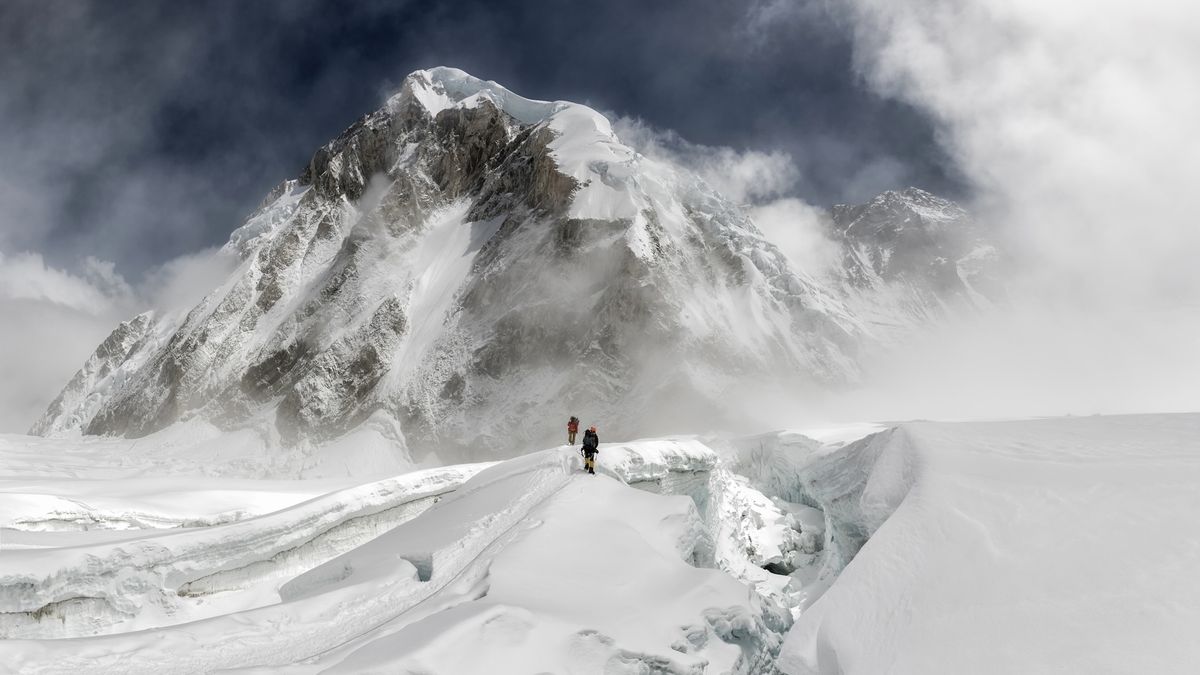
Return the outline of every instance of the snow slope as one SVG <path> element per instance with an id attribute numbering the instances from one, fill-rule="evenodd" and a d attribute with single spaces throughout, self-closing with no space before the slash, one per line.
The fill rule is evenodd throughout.
<path id="1" fill-rule="evenodd" d="M 1194 579 L 1200 564 L 1200 528 L 1193 517 L 1200 505 L 1200 414 L 1095 417 L 957 424 L 911 423 L 858 442 L 822 460 L 822 468 L 809 473 L 811 492 L 840 510 L 829 517 L 870 537 L 825 595 L 803 614 L 789 635 L 779 664 L 786 673 L 1191 673 L 1200 661 L 1200 586 Z"/>
<path id="2" fill-rule="evenodd" d="M 333 668 L 387 672 L 465 673 L 470 672 L 520 673 L 761 672 L 772 662 L 779 636 L 791 622 L 782 608 L 769 606 L 745 586 L 718 572 L 689 566 L 706 535 L 692 502 L 686 497 L 657 497 L 579 472 L 517 526 L 523 531 L 492 557 L 485 576 L 476 572 L 459 581 L 452 607 L 442 598 L 435 613 L 426 609 L 417 618 L 378 630 L 353 649 L 328 659 Z M 330 563 L 358 568 L 353 560 Z M 568 459 L 568 471 L 576 467 L 574 458 Z"/>
<path id="3" fill-rule="evenodd" d="M 335 491 L 268 514 L 204 527 L 178 527 L 142 531 L 135 537 L 90 536 L 85 533 L 72 537 L 26 537 L 25 546 L 0 555 L 0 636 L 64 637 L 162 626 L 253 607 L 268 601 L 272 579 L 287 579 L 324 560 L 345 551 L 416 516 L 484 467 L 476 465 L 426 470 Z M 207 497 L 205 493 L 184 493 L 183 498 Z M 49 539 L 56 545 L 37 545 Z M 205 603 L 214 593 L 221 597 Z"/>
<path id="4" fill-rule="evenodd" d="M 716 455 L 697 441 L 664 439 L 616 445 L 602 451 L 600 476 L 582 474 L 575 451 L 562 447 L 492 465 L 433 469 L 340 489 L 269 513 L 205 526 L 131 530 L 21 531 L 26 544 L 0 554 L 0 636 L 0 663 L 21 672 L 208 672 L 228 668 L 261 667 L 272 671 L 499 672 L 768 672 L 792 619 L 787 610 L 712 567 L 714 547 L 696 501 L 687 495 L 655 495 L 624 483 L 673 485 L 705 480 L 715 467 Z M 266 481 L 248 500 L 260 503 L 272 486 Z"/>
<path id="5" fill-rule="evenodd" d="M 603 445 L 598 476 L 583 475 L 574 450 L 560 447 L 493 464 L 437 468 L 368 482 L 186 479 L 130 466 L 103 482 L 74 479 L 100 463 L 86 455 L 118 442 L 102 440 L 75 450 L 58 439 L 7 462 L 0 487 L 0 668 L 23 672 L 211 672 L 228 668 L 276 672 L 567 673 L 887 673 L 1190 672 L 1200 653 L 1191 637 L 1200 627 L 1200 586 L 1192 580 L 1200 558 L 1200 529 L 1189 518 L 1200 506 L 1200 413 L 963 423 L 907 423 L 846 444 L 872 427 L 814 430 L 826 445 L 793 431 L 738 439 L 718 453 L 695 439 L 669 438 Z"/>
<path id="6" fill-rule="evenodd" d="M 76 481 L 126 479 L 142 476 L 190 478 L 273 480 L 316 479 L 351 482 L 394 475 L 418 467 L 396 453 L 396 440 L 388 435 L 388 425 L 371 419 L 344 437 L 306 444 L 302 447 L 282 447 L 277 436 L 250 427 L 228 432 L 200 420 L 180 423 L 138 439 L 72 434 L 60 437 L 40 437 L 0 433 L 0 480 L 33 478 L 60 481 L 58 485 L 70 495 Z M 437 466 L 427 461 L 419 466 Z"/>

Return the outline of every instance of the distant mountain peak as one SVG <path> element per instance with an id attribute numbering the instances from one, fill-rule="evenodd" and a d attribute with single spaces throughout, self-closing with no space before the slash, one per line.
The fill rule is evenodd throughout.
<path id="1" fill-rule="evenodd" d="M 853 314 L 862 319 L 869 332 L 884 344 L 892 342 L 915 329 L 959 312 L 978 310 L 1002 299 L 1005 294 L 1002 278 L 1003 256 L 991 237 L 959 204 L 914 187 L 881 193 L 862 205 L 836 205 L 831 211 L 831 236 L 843 246 L 843 262 L 834 275 L 834 283 Z"/>
<path id="2" fill-rule="evenodd" d="M 895 234 L 907 226 L 924 231 L 967 221 L 969 217 L 966 211 L 958 204 L 915 187 L 909 187 L 904 189 L 885 191 L 862 205 L 837 205 L 832 208 L 831 213 L 841 232 L 848 236 L 858 236 L 864 233 L 875 236 L 885 233 Z"/>

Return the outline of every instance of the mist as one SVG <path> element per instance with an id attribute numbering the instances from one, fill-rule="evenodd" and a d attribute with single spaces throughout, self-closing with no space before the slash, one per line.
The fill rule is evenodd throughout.
<path id="1" fill-rule="evenodd" d="M 213 247 L 175 258 L 152 268 L 132 283 L 119 274 L 112 262 L 86 257 L 77 273 L 52 266 L 36 253 L 0 254 L 0 344 L 0 433 L 25 433 L 96 348 L 119 323 L 145 311 L 168 312 L 187 311 L 222 282 L 233 269 L 237 257 Z"/>
<path id="2" fill-rule="evenodd" d="M 796 196 L 804 179 L 804 174 L 794 156 L 784 151 L 739 150 L 724 146 L 708 146 L 688 141 L 674 131 L 653 128 L 643 120 L 606 114 L 614 119 L 613 129 L 621 141 L 648 157 L 669 163 L 696 174 L 723 196 L 740 205 L 766 237 L 781 250 L 795 269 L 816 277 L 824 275 L 839 261 L 840 248 L 829 236 L 824 210 Z"/>
<path id="3" fill-rule="evenodd" d="M 1010 282 L 1011 301 L 977 316 L 930 328 L 867 367 L 872 374 L 861 391 L 828 402 L 827 415 L 841 418 L 980 417 L 1105 413 L 1200 409 L 1200 229 L 1194 223 L 1200 204 L 1200 137 L 1194 132 L 1200 104 L 1194 75 L 1200 71 L 1200 7 L 1190 2 L 1031 3 L 979 2 L 963 7 L 933 0 L 905 3 L 856 0 L 846 10 L 854 31 L 856 68 L 877 91 L 923 109 L 936 121 L 939 137 L 968 180 L 975 197 L 965 205 L 996 232 L 1015 265 Z"/>
<path id="4" fill-rule="evenodd" d="M 951 12 L 940 2 L 894 3 L 854 2 L 858 67 L 876 88 L 927 110 L 938 121 L 947 146 L 979 191 L 975 211 L 1004 230 L 1029 267 L 1027 276 L 1038 293 L 1052 293 L 1072 303 L 1144 305 L 1149 302 L 1200 300 L 1200 278 L 1192 271 L 1200 240 L 1193 216 L 1200 199 L 1194 187 L 1200 175 L 1200 140 L 1194 132 L 1200 108 L 1200 91 L 1193 85 L 1200 60 L 1200 9 L 1188 2 L 1096 3 L 1086 6 L 1048 6 L 1032 3 L 981 2 L 968 10 Z"/>
<path id="5" fill-rule="evenodd" d="M 937 0 L 900 4 L 874 0 L 852 0 L 837 10 L 853 36 L 855 72 L 880 95 L 912 105 L 933 119 L 938 142 L 962 173 L 969 196 L 961 203 L 992 232 L 1008 259 L 1007 301 L 930 323 L 901 342 L 864 355 L 862 381 L 835 392 L 816 393 L 796 384 L 796 395 L 773 411 L 779 426 L 858 420 L 965 419 L 1197 410 L 1200 406 L 1200 235 L 1194 216 L 1200 211 L 1200 137 L 1194 130 L 1200 115 L 1200 90 L 1193 81 L 1200 70 L 1200 7 L 1182 2 L 1051 6 L 1035 3 L 978 2 L 964 8 Z M 617 126 L 641 151 L 686 165 L 743 206 L 759 227 L 800 270 L 818 274 L 836 262 L 836 249 L 819 223 L 824 212 L 790 192 L 801 175 L 797 159 L 781 152 L 749 154 L 687 143 L 674 134 L 626 124 Z M 811 5 L 765 2 L 751 5 L 751 25 L 762 27 L 789 15 L 794 21 L 811 15 Z M 886 161 L 861 168 L 887 173 Z"/>

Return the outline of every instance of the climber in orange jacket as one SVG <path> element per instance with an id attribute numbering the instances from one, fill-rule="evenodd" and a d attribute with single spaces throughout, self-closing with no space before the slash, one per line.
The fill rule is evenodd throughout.
<path id="1" fill-rule="evenodd" d="M 571 416 L 567 424 L 568 442 L 569 445 L 574 445 L 577 432 L 578 432 L 579 420 L 576 416 Z"/>

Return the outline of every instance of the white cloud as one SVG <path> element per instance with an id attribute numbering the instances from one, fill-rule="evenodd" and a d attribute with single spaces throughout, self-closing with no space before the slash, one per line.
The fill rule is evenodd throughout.
<path id="1" fill-rule="evenodd" d="M 237 260 L 213 248 L 179 257 L 152 269 L 134 286 L 116 272 L 113 263 L 89 257 L 80 262 L 78 271 L 60 269 L 47 264 L 41 255 L 29 252 L 10 255 L 0 254 L 0 432 L 24 433 L 98 345 L 122 321 L 150 308 L 167 311 L 191 307 L 226 278 Z"/>
<path id="2" fill-rule="evenodd" d="M 946 0 L 850 0 L 858 65 L 874 88 L 926 110 L 937 121 L 939 136 L 979 196 L 972 206 L 978 217 L 999 227 L 1024 270 L 1014 280 L 1013 305 L 974 323 L 946 327 L 907 347 L 882 366 L 874 406 L 852 405 L 854 413 L 887 416 L 980 416 L 1195 409 L 1200 368 L 1200 226 L 1200 137 L 1195 128 L 1200 115 L 1200 3 L 1163 0 L 1133 3 L 1109 0 L 1086 3 L 983 0 L 965 4 Z"/>
<path id="3" fill-rule="evenodd" d="M 1036 416 L 1195 411 L 1200 397 L 1200 360 L 1194 357 L 1200 332 L 1200 315 L 1193 311 L 1157 309 L 1141 311 L 1068 312 L 1028 305 L 1002 312 L 949 323 L 913 339 L 869 366 L 873 375 L 871 386 L 812 402 L 812 407 L 823 407 L 827 418 L 843 420 L 882 419 L 974 419 Z"/>
<path id="4" fill-rule="evenodd" d="M 15 298 L 9 295 L 0 295 L 0 433 L 25 433 L 95 348 L 114 327 L 119 319 L 114 314 L 93 312 L 44 299 Z"/>
<path id="5" fill-rule="evenodd" d="M 84 262 L 82 274 L 75 274 L 47 266 L 41 255 L 34 253 L 23 253 L 7 257 L 0 251 L 0 298 L 10 300 L 25 300 L 50 303 L 91 315 L 99 315 L 112 310 L 125 297 L 117 297 L 123 292 L 128 293 L 128 286 L 114 272 L 111 264 L 89 258 Z"/>
<path id="6" fill-rule="evenodd" d="M 695 173 L 725 197 L 745 207 L 746 212 L 768 239 L 782 250 L 795 268 L 813 275 L 821 275 L 838 259 L 837 245 L 828 238 L 822 210 L 794 197 L 788 196 L 800 180 L 801 174 L 791 156 L 783 152 L 765 152 L 699 145 L 684 140 L 674 132 L 654 129 L 639 120 L 619 116 L 614 124 L 614 129 L 621 140 L 645 155 L 681 166 Z"/>
<path id="7" fill-rule="evenodd" d="M 818 277 L 829 271 L 840 261 L 841 251 L 839 245 L 827 236 L 825 222 L 827 215 L 821 210 L 795 198 L 785 198 L 751 209 L 749 214 L 769 240 L 780 248 L 795 268 Z"/>
<path id="8" fill-rule="evenodd" d="M 1113 302 L 1136 306 L 1166 298 L 1200 300 L 1200 274 L 1194 271 L 1200 252 L 1200 228 L 1194 224 L 1200 204 L 1200 136 L 1194 129 L 1200 114 L 1200 88 L 1195 85 L 1200 66 L 1200 4 L 1169 0 L 1131 3 L 1115 0 L 1081 3 L 986 0 L 965 4 L 934 0 L 900 3 L 879 0 L 852 0 L 859 64 L 877 88 L 927 110 L 939 121 L 947 146 L 981 195 L 978 206 L 985 217 L 1005 225 L 1037 276 L 1031 279 L 1039 296 L 1055 293 L 1066 303 L 1111 306 Z"/>
<path id="9" fill-rule="evenodd" d="M 127 310 L 132 297 L 127 284 L 114 273 L 111 266 L 94 259 L 83 260 L 80 272 L 74 273 L 47 265 L 41 255 L 34 253 L 7 255 L 0 253 L 0 413 L 0 432 L 23 433 Z"/>
<path id="10" fill-rule="evenodd" d="M 789 154 L 779 151 L 768 153 L 752 150 L 739 151 L 728 147 L 705 146 L 688 142 L 674 132 L 655 129 L 637 119 L 618 117 L 612 126 L 621 141 L 648 156 L 678 164 L 698 174 L 707 183 L 727 198 L 741 204 L 758 203 L 785 195 L 794 188 L 801 174 Z"/>
<path id="11" fill-rule="evenodd" d="M 235 255 L 228 253 L 217 247 L 178 257 L 148 271 L 144 279 L 139 285 L 139 295 L 144 306 L 165 311 L 190 308 L 195 305 L 206 295 L 216 289 L 229 278 L 238 261 Z"/>

